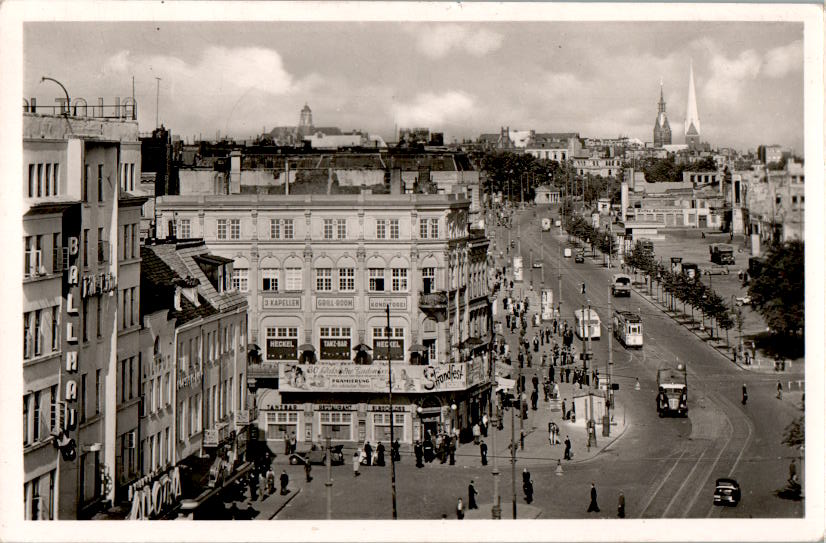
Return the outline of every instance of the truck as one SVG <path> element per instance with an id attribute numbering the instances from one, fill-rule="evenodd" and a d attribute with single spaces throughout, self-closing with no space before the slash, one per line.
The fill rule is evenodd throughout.
<path id="1" fill-rule="evenodd" d="M 699 268 L 697 264 L 688 262 L 681 262 L 680 265 L 680 272 L 684 275 L 690 279 L 698 280 L 700 276 Z"/>
<path id="2" fill-rule="evenodd" d="M 714 243 L 709 246 L 710 260 L 713 263 L 721 265 L 731 265 L 735 264 L 734 253 L 734 248 L 730 245 L 722 243 Z"/>
<path id="3" fill-rule="evenodd" d="M 630 297 L 631 293 L 631 283 L 632 279 L 628 274 L 613 274 L 611 282 L 611 291 L 613 296 L 616 297 L 623 296 Z"/>
<path id="4" fill-rule="evenodd" d="M 684 364 L 678 364 L 675 369 L 671 367 L 658 369 L 657 378 L 658 391 L 656 403 L 658 413 L 660 417 L 671 416 L 687 416 L 687 372 Z"/>

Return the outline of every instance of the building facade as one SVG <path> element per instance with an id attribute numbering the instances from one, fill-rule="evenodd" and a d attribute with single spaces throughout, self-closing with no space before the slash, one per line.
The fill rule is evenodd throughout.
<path id="1" fill-rule="evenodd" d="M 204 238 L 213 253 L 234 260 L 233 286 L 248 297 L 250 312 L 250 341 L 259 347 L 261 362 L 248 370 L 255 397 L 261 438 L 277 451 L 283 438 L 294 434 L 298 441 L 316 441 L 328 434 L 335 441 L 387 441 L 389 428 L 388 366 L 392 364 L 394 399 L 392 410 L 399 440 L 409 443 L 423 436 L 423 430 L 465 430 L 483 414 L 489 382 L 489 362 L 482 353 L 490 338 L 486 237 L 468 226 L 470 202 L 463 194 L 375 194 L 365 191 L 357 195 L 162 197 L 156 206 L 166 230 L 171 220 L 177 231 Z"/>
<path id="2" fill-rule="evenodd" d="M 24 496 L 26 519 L 67 519 L 88 518 L 115 500 L 117 484 L 116 436 L 119 429 L 136 427 L 132 406 L 117 400 L 118 359 L 139 359 L 140 353 L 136 324 L 131 312 L 137 311 L 139 296 L 135 280 L 140 260 L 135 258 L 134 248 L 138 243 L 140 198 L 132 199 L 120 188 L 131 179 L 140 179 L 140 147 L 136 122 L 129 120 L 129 106 L 116 106 L 110 117 L 93 117 L 84 106 L 62 115 L 41 115 L 29 110 L 23 116 L 24 203 L 24 350 L 23 370 Z"/>

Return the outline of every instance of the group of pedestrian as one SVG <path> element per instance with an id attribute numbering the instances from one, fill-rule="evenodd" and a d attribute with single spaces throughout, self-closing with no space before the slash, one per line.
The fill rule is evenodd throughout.
<path id="1" fill-rule="evenodd" d="M 437 435 L 434 440 L 429 433 L 426 433 L 423 442 L 416 440 L 414 446 L 414 453 L 416 460 L 416 467 L 420 468 L 424 467 L 424 463 L 430 463 L 437 459 L 443 464 L 449 461 L 449 465 L 455 465 L 455 455 L 457 446 L 458 436 L 448 434 L 443 432 Z"/>
<path id="2" fill-rule="evenodd" d="M 360 466 L 377 466 L 382 467 L 386 465 L 386 458 L 385 460 L 386 448 L 382 442 L 378 442 L 375 451 L 369 441 L 365 441 L 363 447 L 354 451 L 353 460 L 353 467 L 354 477 L 360 476 Z M 391 443 L 391 452 L 392 460 L 396 462 L 401 461 L 399 440 L 397 439 Z"/>

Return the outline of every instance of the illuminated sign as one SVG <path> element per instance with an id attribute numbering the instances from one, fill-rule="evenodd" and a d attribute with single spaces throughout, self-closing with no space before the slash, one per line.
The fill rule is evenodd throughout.
<path id="1" fill-rule="evenodd" d="M 351 358 L 350 351 L 351 340 L 344 338 L 321 338 L 320 343 L 320 358 L 323 360 L 348 360 Z"/>
<path id="2" fill-rule="evenodd" d="M 128 492 L 133 503 L 127 520 L 144 520 L 158 517 L 161 513 L 169 509 L 176 504 L 178 499 L 181 495 L 181 486 L 179 468 L 175 468 L 155 481 L 141 482 L 130 486 Z"/>
<path id="3" fill-rule="evenodd" d="M 297 360 L 297 338 L 268 338 L 266 341 L 266 358 L 272 360 Z"/>

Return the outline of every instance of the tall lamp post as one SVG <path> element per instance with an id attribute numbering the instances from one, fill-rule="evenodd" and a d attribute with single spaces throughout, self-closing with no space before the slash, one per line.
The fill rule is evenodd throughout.
<path id="1" fill-rule="evenodd" d="M 386 305 L 386 323 L 385 338 L 387 342 L 386 352 L 386 356 L 388 364 L 388 381 L 390 412 L 390 434 L 391 452 L 394 439 L 394 415 L 392 397 L 392 366 L 390 350 L 390 339 L 391 335 L 390 320 L 390 304 Z M 397 520 L 397 506 L 395 462 L 395 456 L 391 453 L 391 475 L 392 497 L 392 518 Z"/>

